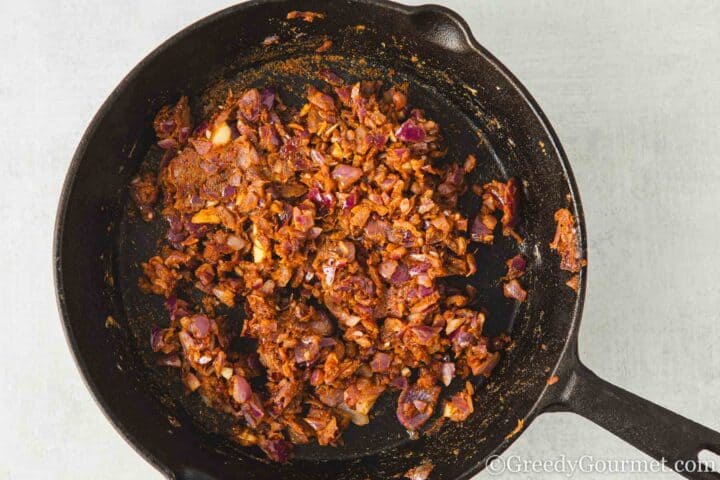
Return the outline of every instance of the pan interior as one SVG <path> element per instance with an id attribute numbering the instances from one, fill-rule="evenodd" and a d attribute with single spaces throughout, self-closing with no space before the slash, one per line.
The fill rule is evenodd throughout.
<path id="1" fill-rule="evenodd" d="M 299 108 L 308 85 L 312 84 L 320 88 L 329 88 L 313 73 L 328 67 L 349 82 L 372 79 L 382 79 L 385 89 L 394 84 L 408 83 L 409 87 L 409 105 L 422 109 L 441 126 L 448 152 L 443 161 L 462 163 L 469 153 L 476 155 L 479 164 L 469 182 L 482 184 L 492 179 L 506 179 L 506 172 L 502 162 L 483 133 L 483 126 L 456 105 L 435 86 L 425 83 L 411 70 L 389 71 L 386 65 L 335 55 L 328 59 L 311 55 L 279 59 L 268 62 L 254 69 L 241 71 L 219 81 L 203 92 L 189 92 L 198 117 L 210 105 L 223 99 L 229 88 L 236 92 L 250 87 L 275 86 L 285 102 Z M 167 229 L 161 217 L 150 223 L 139 220 L 131 203 L 126 203 L 120 229 L 121 233 L 117 256 L 118 280 L 135 348 L 143 358 L 163 404 L 177 405 L 176 417 L 189 420 L 227 446 L 243 454 L 258 455 L 258 451 L 235 447 L 222 439 L 222 433 L 232 419 L 206 407 L 196 395 L 185 395 L 177 370 L 154 366 L 148 339 L 152 325 L 167 326 L 168 316 L 161 299 L 143 294 L 136 285 L 141 273 L 140 264 L 154 255 Z M 297 447 L 295 458 L 316 460 L 349 459 L 372 454 L 388 448 L 411 442 L 408 434 L 395 418 L 396 393 L 389 392 L 382 396 L 373 410 L 370 424 L 364 427 L 351 426 L 343 435 L 343 444 L 333 448 L 310 445 Z M 513 240 L 499 236 L 494 246 L 474 246 L 477 262 L 480 267 L 472 278 L 453 278 L 448 282 L 460 286 L 471 284 L 479 291 L 475 304 L 486 308 L 489 313 L 485 333 L 492 336 L 511 331 L 518 308 L 514 302 L 503 297 L 500 280 L 505 273 L 505 261 L 520 250 Z M 460 201 L 460 209 L 470 217 L 478 211 L 480 200 L 469 190 Z M 144 160 L 154 169 L 157 163 L 158 151 L 152 147 Z M 225 313 L 231 317 L 241 319 L 241 305 Z M 474 379 L 476 389 L 481 390 L 482 379 Z M 455 390 L 464 383 L 457 379 Z"/>

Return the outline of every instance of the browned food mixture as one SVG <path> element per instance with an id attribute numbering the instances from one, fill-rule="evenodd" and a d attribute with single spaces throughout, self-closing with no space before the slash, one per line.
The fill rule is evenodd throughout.
<path id="1" fill-rule="evenodd" d="M 579 275 L 575 273 L 565 284 L 577 293 L 579 288 Z"/>
<path id="2" fill-rule="evenodd" d="M 568 209 L 563 208 L 556 211 L 554 217 L 557 225 L 555 235 L 553 240 L 550 244 L 550 248 L 556 251 L 560 256 L 560 268 L 567 271 L 575 274 L 565 284 L 577 293 L 579 285 L 579 277 L 577 274 L 581 269 L 587 265 L 587 261 L 581 257 L 578 247 L 578 242 L 574 216 Z"/>
<path id="3" fill-rule="evenodd" d="M 416 467 L 410 469 L 405 473 L 404 478 L 411 480 L 427 480 L 430 474 L 434 467 L 431 462 L 428 461 Z"/>
<path id="4" fill-rule="evenodd" d="M 286 19 L 290 20 L 295 19 L 301 19 L 308 23 L 313 23 L 315 19 L 321 20 L 325 18 L 325 14 L 317 12 L 309 11 L 292 11 L 287 14 Z"/>
<path id="5" fill-rule="evenodd" d="M 332 47 L 333 43 L 331 39 L 325 38 L 327 39 L 324 39 L 320 46 L 315 49 L 315 53 L 320 53 L 324 52 L 328 50 Z"/>
<path id="6" fill-rule="evenodd" d="M 473 186 L 473 191 L 482 198 L 481 208 L 473 223 L 471 238 L 479 243 L 491 244 L 494 239 L 494 231 L 498 221 L 494 213 L 499 210 L 502 214 L 501 219 L 503 235 L 511 236 L 521 243 L 521 239 L 514 229 L 518 221 L 517 182 L 514 178 L 505 183 L 493 181 L 481 187 L 477 185 Z M 466 170 L 471 172 L 472 168 L 468 169 L 468 162 L 466 162 Z M 473 168 L 475 162 L 471 160 L 470 164 Z"/>
<path id="7" fill-rule="evenodd" d="M 170 324 L 152 331 L 152 347 L 162 365 L 179 368 L 188 390 L 200 394 L 207 404 L 238 419 L 232 434 L 243 445 L 257 445 L 276 461 L 287 460 L 293 444 L 335 445 L 350 422 L 364 426 L 377 399 L 387 390 L 398 391 L 397 418 L 410 432 L 417 432 L 437 410 L 451 421 L 464 421 L 473 411 L 471 383 L 438 408 L 439 393 L 455 379 L 490 374 L 500 357 L 503 341 L 490 341 L 483 335 L 484 311 L 469 306 L 476 292 L 451 288 L 442 281 L 449 276 L 469 276 L 477 270 L 470 242 L 492 243 L 498 212 L 504 234 L 517 236 L 517 189 L 515 179 L 505 183 L 494 181 L 476 189 L 484 202 L 480 214 L 470 222 L 457 210 L 458 197 L 466 191 L 466 173 L 475 169 L 476 159 L 471 154 L 463 165 L 444 162 L 439 125 L 409 106 L 402 86 L 382 90 L 379 81 L 345 85 L 337 75 L 326 71 L 327 93 L 309 86 L 306 103 L 297 110 L 286 106 L 274 89 L 251 89 L 230 97 L 214 116 L 192 128 L 187 99 L 161 109 L 155 122 L 158 145 L 166 151 L 157 173 L 144 172 L 131 183 L 135 200 L 147 221 L 157 200 L 169 230 L 158 254 L 143 264 L 142 289 L 165 297 Z M 224 314 L 224 307 L 244 310 L 242 332 L 234 331 Z M 254 345 L 246 350 L 230 347 L 238 336 Z M 192 292 L 201 294 L 202 301 L 192 303 Z"/>
<path id="8" fill-rule="evenodd" d="M 505 297 L 514 299 L 520 302 L 524 302 L 527 297 L 527 293 L 518 281 L 519 278 L 524 275 L 526 268 L 526 261 L 522 255 L 518 254 L 506 262 L 508 270 L 503 287 L 503 293 Z"/>

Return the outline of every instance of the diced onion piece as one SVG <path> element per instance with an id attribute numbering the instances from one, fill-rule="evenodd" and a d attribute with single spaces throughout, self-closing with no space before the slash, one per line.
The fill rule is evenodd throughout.
<path id="1" fill-rule="evenodd" d="M 217 224 L 221 223 L 220 217 L 218 216 L 217 212 L 214 207 L 210 207 L 199 211 L 192 217 L 191 222 L 195 224 Z"/>
<path id="2" fill-rule="evenodd" d="M 192 373 L 188 373 L 185 377 L 185 383 L 188 388 L 193 392 L 197 390 L 200 386 L 200 382 L 196 376 Z"/>
<path id="3" fill-rule="evenodd" d="M 232 136 L 230 127 L 225 122 L 215 129 L 212 134 L 211 141 L 215 146 L 220 146 L 225 145 L 230 142 Z"/>
<path id="4" fill-rule="evenodd" d="M 267 253 L 262 243 L 259 238 L 258 233 L 257 227 L 254 223 L 252 226 L 253 256 L 253 261 L 256 263 L 261 263 L 266 257 Z"/>

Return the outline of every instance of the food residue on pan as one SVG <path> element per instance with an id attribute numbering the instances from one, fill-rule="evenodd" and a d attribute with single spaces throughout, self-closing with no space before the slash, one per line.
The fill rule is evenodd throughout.
<path id="1" fill-rule="evenodd" d="M 181 424 L 174 416 L 170 415 L 168 416 L 167 417 L 168 423 L 170 423 L 173 427 L 177 428 L 181 428 L 182 425 Z"/>
<path id="2" fill-rule="evenodd" d="M 151 344 L 160 365 L 177 368 L 188 391 L 198 393 L 208 405 L 236 419 L 232 436 L 243 445 L 257 445 L 274 461 L 288 460 L 293 444 L 336 445 L 349 424 L 366 425 L 376 400 L 386 391 L 400 391 L 396 414 L 401 424 L 414 435 L 437 411 L 440 392 L 458 378 L 490 375 L 506 343 L 482 335 L 486 312 L 471 304 L 476 293 L 447 284 L 444 278 L 472 275 L 477 269 L 470 243 L 492 244 L 496 225 L 501 224 L 503 234 L 518 239 L 518 180 L 492 181 L 474 189 L 482 198 L 482 209 L 471 221 L 458 211 L 458 199 L 468 189 L 467 176 L 479 163 L 471 153 L 460 163 L 442 162 L 445 152 L 439 124 L 409 106 L 405 85 L 382 89 L 379 81 L 365 81 L 349 85 L 330 70 L 320 72 L 327 84 L 325 91 L 309 86 L 303 105 L 285 105 L 277 88 L 251 89 L 233 95 L 205 121 L 192 125 L 187 98 L 160 110 L 154 124 L 164 157 L 157 172 L 143 171 L 130 185 L 143 219 L 153 222 L 156 205 L 169 229 L 157 255 L 143 264 L 142 290 L 165 297 L 169 323 L 152 331 Z M 473 385 L 469 381 L 442 406 L 442 418 L 463 422 L 473 411 Z M 243 326 L 235 325 L 225 317 L 232 308 L 246 312 Z M 251 347 L 238 350 L 231 343 L 240 338 Z M 517 260 L 509 274 L 521 276 Z"/>
<path id="3" fill-rule="evenodd" d="M 470 382 L 466 382 L 465 389 L 454 395 L 450 399 L 445 402 L 443 413 L 443 417 L 455 422 L 460 422 L 466 420 L 474 410 L 472 396 L 474 393 L 474 388 Z"/>
<path id="4" fill-rule="evenodd" d="M 571 278 L 565 284 L 577 293 L 578 292 L 579 284 L 579 274 L 575 274 L 571 276 Z"/>
<path id="5" fill-rule="evenodd" d="M 546 383 L 548 385 L 552 385 L 556 384 L 559 380 L 559 377 L 556 375 L 552 375 L 554 376 L 549 377 Z"/>
<path id="6" fill-rule="evenodd" d="M 513 279 L 508 281 L 503 284 L 503 294 L 506 298 L 510 298 L 522 303 L 527 299 L 527 292 L 521 285 L 517 279 Z"/>
<path id="7" fill-rule="evenodd" d="M 476 96 L 478 95 L 478 90 L 474 88 L 473 88 L 466 84 L 462 84 L 462 87 L 470 93 L 471 95 Z"/>
<path id="8" fill-rule="evenodd" d="M 272 35 L 265 38 L 262 43 L 263 46 L 267 46 L 272 45 L 279 44 L 281 38 L 277 35 Z"/>
<path id="9" fill-rule="evenodd" d="M 286 19 L 288 20 L 297 19 L 301 19 L 308 23 L 313 23 L 315 19 L 321 20 L 325 18 L 325 14 L 324 13 L 309 11 L 292 11 L 287 14 Z"/>
<path id="10" fill-rule="evenodd" d="M 434 467 L 431 461 L 426 461 L 418 466 L 410 469 L 405 473 L 404 478 L 411 480 L 427 480 Z"/>
<path id="11" fill-rule="evenodd" d="M 578 272 L 587 265 L 587 261 L 581 257 L 579 249 L 575 219 L 571 212 L 565 208 L 561 208 L 555 212 L 554 218 L 556 222 L 556 230 L 553 241 L 549 245 L 551 249 L 555 250 L 560 256 L 560 267 L 561 269 L 575 274 L 565 283 L 572 289 L 577 292 L 579 281 Z"/>
<path id="12" fill-rule="evenodd" d="M 318 46 L 315 50 L 316 53 L 320 53 L 328 51 L 332 46 L 333 44 L 332 40 L 331 40 L 327 38 L 325 39 L 324 39 L 320 46 Z"/>
<path id="13" fill-rule="evenodd" d="M 501 182 L 494 180 L 482 186 L 473 185 L 472 191 L 483 199 L 480 210 L 473 220 L 471 227 L 471 238 L 478 243 L 491 244 L 494 240 L 494 231 L 498 222 L 495 214 L 498 210 L 502 213 L 501 218 L 503 236 L 512 236 L 518 243 L 522 243 L 522 239 L 516 231 L 515 227 L 519 220 L 519 196 L 516 178 L 512 178 L 507 182 Z"/>
<path id="14" fill-rule="evenodd" d="M 503 292 L 505 297 L 514 299 L 520 302 L 524 302 L 527 297 L 527 293 L 519 282 L 518 279 L 524 275 L 527 265 L 525 258 L 520 254 L 519 254 L 505 262 L 508 269 L 503 286 Z"/>
<path id="15" fill-rule="evenodd" d="M 507 440 L 517 435 L 524 427 L 524 420 L 522 419 L 518 419 L 516 427 L 504 438 Z"/>
<path id="16" fill-rule="evenodd" d="M 106 318 L 105 323 L 105 327 L 108 328 L 114 327 L 119 329 L 121 327 L 120 326 L 114 318 L 113 316 L 109 315 Z"/>

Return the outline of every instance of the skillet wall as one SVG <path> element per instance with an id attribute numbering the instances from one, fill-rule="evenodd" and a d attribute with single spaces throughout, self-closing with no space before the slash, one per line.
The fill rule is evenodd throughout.
<path id="1" fill-rule="evenodd" d="M 467 39 L 464 25 L 440 8 L 416 9 L 378 2 L 321 1 L 248 3 L 228 9 L 185 30 L 148 57 L 127 77 L 101 109 L 79 147 L 69 173 L 58 216 L 56 259 L 59 302 L 64 312 L 68 338 L 89 386 L 118 428 L 150 460 L 169 475 L 191 478 L 222 478 L 242 472 L 256 478 L 386 478 L 418 464 L 424 457 L 433 460 L 439 478 L 460 478 L 492 452 L 512 442 L 504 438 L 516 427 L 518 419 L 529 417 L 572 332 L 580 301 L 563 283 L 568 278 L 559 271 L 556 257 L 546 247 L 554 232 L 553 211 L 568 204 L 571 187 L 561 159 L 562 154 L 532 108 L 488 57 L 482 58 Z M 202 437 L 190 424 L 175 429 L 167 420 L 173 408 L 161 405 L 146 386 L 144 366 L 137 359 L 127 329 L 126 309 L 116 283 L 108 280 L 116 272 L 117 232 L 127 197 L 126 187 L 153 141 L 151 121 L 159 107 L 185 93 L 203 91 L 219 78 L 231 76 L 269 59 L 243 53 L 256 48 L 265 37 L 282 31 L 288 36 L 294 33 L 279 22 L 290 9 L 325 11 L 329 18 L 311 25 L 294 25 L 314 38 L 327 34 L 334 42 L 333 52 L 358 57 L 406 73 L 447 99 L 450 104 L 482 130 L 488 152 L 497 156 L 490 170 L 491 175 L 517 176 L 525 181 L 524 250 L 531 262 L 527 282 L 530 300 L 518 310 L 507 311 L 516 323 L 512 334 L 517 346 L 503 359 L 486 390 L 480 394 L 475 415 L 466 423 L 442 429 L 436 436 L 398 447 L 395 451 L 344 461 L 317 462 L 298 460 L 289 465 L 269 465 L 250 458 L 226 453 L 216 439 Z M 282 56 L 306 53 L 303 42 L 288 42 Z M 108 314 L 118 321 L 120 329 L 104 327 Z"/>

